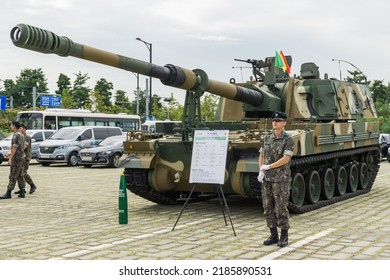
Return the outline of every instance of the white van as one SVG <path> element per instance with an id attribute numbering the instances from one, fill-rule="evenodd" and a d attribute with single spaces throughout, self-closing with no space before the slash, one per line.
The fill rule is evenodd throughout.
<path id="1" fill-rule="evenodd" d="M 55 133 L 48 139 L 42 142 L 39 147 L 39 154 L 36 160 L 44 166 L 48 166 L 53 163 L 67 163 L 68 166 L 76 166 L 79 162 L 79 151 L 82 149 L 91 147 L 108 137 L 116 135 L 122 135 L 122 131 L 119 127 L 99 126 L 73 126 L 71 127 L 66 127 L 62 128 Z"/>

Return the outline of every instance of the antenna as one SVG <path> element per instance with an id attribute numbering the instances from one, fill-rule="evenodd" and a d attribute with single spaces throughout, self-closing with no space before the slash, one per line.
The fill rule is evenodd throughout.
<path id="1" fill-rule="evenodd" d="M 367 84 L 367 77 L 358 67 L 351 63 L 345 60 L 337 59 L 332 59 L 332 61 L 338 61 L 339 65 L 340 73 L 340 80 L 342 80 L 341 75 L 341 71 L 340 62 L 342 62 L 346 63 L 350 65 L 360 72 L 360 74 L 364 77 L 365 81 L 365 84 Z"/>

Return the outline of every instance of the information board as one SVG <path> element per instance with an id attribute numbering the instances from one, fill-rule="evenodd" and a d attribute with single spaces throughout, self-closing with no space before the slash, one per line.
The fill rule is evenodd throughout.
<path id="1" fill-rule="evenodd" d="M 224 179 L 226 164 L 227 151 L 229 131 L 227 130 L 196 130 L 194 134 L 193 148 L 192 152 L 190 176 L 189 182 L 192 183 L 224 184 Z"/>

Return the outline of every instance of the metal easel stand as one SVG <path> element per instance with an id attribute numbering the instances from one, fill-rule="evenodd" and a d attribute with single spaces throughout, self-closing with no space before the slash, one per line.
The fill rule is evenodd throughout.
<path id="1" fill-rule="evenodd" d="M 218 185 L 220 186 L 216 188 L 218 195 L 219 201 L 221 206 L 225 224 L 227 227 L 227 222 L 225 213 L 225 209 L 229 218 L 232 229 L 234 236 L 237 236 L 235 232 L 235 230 L 232 221 L 229 208 L 227 204 L 226 199 L 223 192 L 222 185 Z M 174 230 L 185 208 L 189 201 L 196 186 L 196 184 L 194 184 L 191 190 L 189 195 L 186 200 L 178 217 L 172 229 L 172 231 Z"/>

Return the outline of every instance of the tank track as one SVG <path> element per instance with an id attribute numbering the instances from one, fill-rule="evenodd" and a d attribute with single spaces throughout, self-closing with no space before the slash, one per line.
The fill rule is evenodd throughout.
<path id="1" fill-rule="evenodd" d="M 367 187 L 364 189 L 357 190 L 352 193 L 346 193 L 341 196 L 335 196 L 328 200 L 320 200 L 314 204 L 305 205 L 298 207 L 290 201 L 288 207 L 291 212 L 300 214 L 315 210 L 332 204 L 364 194 L 369 192 L 372 187 L 380 167 L 379 163 L 380 163 L 379 153 L 376 155 L 374 155 L 374 161 L 372 165 L 372 169 L 369 174 L 369 179 Z M 292 168 L 303 164 L 315 164 L 319 162 L 326 161 L 338 158 L 342 158 L 350 156 L 363 154 L 367 152 L 374 151 L 378 151 L 378 147 L 369 147 L 359 148 L 351 150 L 347 150 L 321 155 L 312 156 L 303 158 L 293 159 L 292 162 Z"/>
<path id="2" fill-rule="evenodd" d="M 295 213 L 300 214 L 312 211 L 326 206 L 367 193 L 370 191 L 374 182 L 380 167 L 379 163 L 380 163 L 379 153 L 374 155 L 374 161 L 372 165 L 372 169 L 369 174 L 369 179 L 367 187 L 364 189 L 359 189 L 352 193 L 346 193 L 341 196 L 335 196 L 328 200 L 320 200 L 314 204 L 308 204 L 298 207 L 290 201 L 289 202 L 288 208 L 291 213 Z M 331 153 L 298 158 L 292 160 L 291 169 L 295 169 L 302 165 L 315 165 L 319 163 L 339 158 L 345 158 L 350 156 L 359 155 L 372 151 L 378 151 L 378 147 L 374 146 L 372 147 L 367 147 L 350 150 L 339 151 Z M 257 174 L 253 174 L 255 175 L 251 179 L 251 183 L 252 193 L 257 194 L 255 198 L 261 200 L 261 196 L 257 195 L 261 192 L 260 186 L 257 181 Z"/>
<path id="3" fill-rule="evenodd" d="M 145 199 L 158 204 L 172 205 L 183 204 L 185 201 L 189 192 L 180 193 L 176 192 L 160 193 L 150 187 L 148 180 L 149 169 L 134 169 L 126 168 L 124 174 L 125 176 L 126 186 L 129 191 Z M 379 153 L 374 155 L 374 160 L 367 187 L 356 191 L 352 193 L 346 193 L 342 196 L 335 196 L 328 200 L 320 200 L 315 204 L 302 205 L 300 208 L 290 202 L 288 206 L 290 212 L 300 214 L 315 210 L 335 203 L 361 195 L 369 192 L 371 189 L 379 170 L 379 166 L 380 160 Z M 347 150 L 324 154 L 292 159 L 292 169 L 299 167 L 301 165 L 315 165 L 320 162 L 328 161 L 334 159 L 347 157 L 361 154 L 372 151 L 378 151 L 378 147 L 365 147 L 351 150 Z M 251 177 L 251 191 L 253 195 L 252 197 L 261 201 L 261 191 L 259 183 L 257 181 L 257 174 L 253 174 Z M 190 203 L 216 197 L 214 194 L 203 194 L 193 192 Z"/>
<path id="4" fill-rule="evenodd" d="M 126 188 L 131 192 L 145 199 L 155 203 L 167 205 L 171 205 L 184 204 L 187 198 L 188 192 L 170 192 L 162 193 L 158 192 L 152 188 L 149 183 L 148 178 L 149 169 L 135 169 L 125 168 L 124 177 L 125 175 Z M 201 201 L 207 199 L 215 198 L 217 196 L 215 194 L 207 193 L 203 193 L 193 192 L 193 193 L 189 202 L 194 202 Z"/>
<path id="5" fill-rule="evenodd" d="M 148 175 L 149 169 L 135 169 L 125 168 L 124 175 L 125 176 L 126 188 L 133 193 L 139 196 L 152 202 L 161 204 L 172 205 L 177 204 L 176 199 L 171 198 L 156 191 L 152 189 L 148 181 Z"/>

